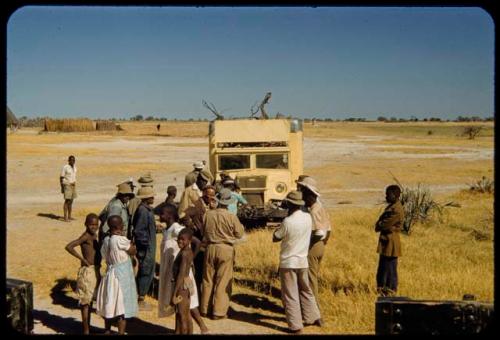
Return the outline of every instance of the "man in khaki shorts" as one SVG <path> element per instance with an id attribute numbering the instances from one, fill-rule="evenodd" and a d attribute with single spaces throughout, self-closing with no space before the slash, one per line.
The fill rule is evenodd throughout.
<path id="1" fill-rule="evenodd" d="M 207 244 L 205 254 L 202 287 L 202 294 L 200 306 L 200 313 L 204 316 L 211 312 L 212 319 L 216 320 L 226 318 L 230 303 L 232 279 L 233 279 L 233 269 L 235 253 L 234 244 L 244 237 L 244 228 L 236 216 L 232 214 L 227 210 L 227 206 L 235 201 L 229 189 L 222 189 L 218 201 L 219 206 L 215 209 L 207 211 L 204 220 L 204 234 L 203 243 Z"/>
<path id="2" fill-rule="evenodd" d="M 75 158 L 72 154 L 68 159 L 68 164 L 64 165 L 61 172 L 60 179 L 61 192 L 64 196 L 64 203 L 63 207 L 64 215 L 64 222 L 69 222 L 70 220 L 74 220 L 71 216 L 73 200 L 77 197 L 76 188 L 76 175 L 77 169 L 75 163 Z"/>

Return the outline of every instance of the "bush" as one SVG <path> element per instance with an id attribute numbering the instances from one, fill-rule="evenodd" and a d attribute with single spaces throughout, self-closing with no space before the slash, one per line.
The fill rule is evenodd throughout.
<path id="1" fill-rule="evenodd" d="M 427 222 L 431 217 L 435 212 L 440 218 L 445 207 L 460 207 L 460 205 L 454 202 L 450 202 L 443 204 L 439 203 L 433 199 L 429 188 L 419 183 L 418 183 L 416 188 L 405 187 L 393 176 L 394 179 L 401 188 L 401 195 L 400 199 L 404 209 L 404 220 L 402 230 L 405 234 L 410 235 L 414 224 L 418 222 Z"/>
<path id="2" fill-rule="evenodd" d="M 489 193 L 493 194 L 494 192 L 494 181 L 489 179 L 484 176 L 481 179 L 474 183 L 470 184 L 468 184 L 469 186 L 470 191 L 478 193 Z"/>
<path id="3" fill-rule="evenodd" d="M 464 136 L 468 136 L 468 139 L 473 140 L 481 131 L 483 127 L 481 126 L 468 126 L 463 128 L 462 135 Z"/>

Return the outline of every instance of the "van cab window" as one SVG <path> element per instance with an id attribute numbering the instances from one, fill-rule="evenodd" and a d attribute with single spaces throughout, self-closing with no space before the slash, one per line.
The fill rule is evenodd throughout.
<path id="1" fill-rule="evenodd" d="M 288 153 L 281 153 L 279 154 L 260 154 L 256 155 L 256 167 L 264 169 L 288 169 Z"/>
<path id="2" fill-rule="evenodd" d="M 244 169 L 249 169 L 250 167 L 250 155 L 244 155 L 238 154 L 240 155 L 219 155 L 219 169 L 221 170 Z"/>

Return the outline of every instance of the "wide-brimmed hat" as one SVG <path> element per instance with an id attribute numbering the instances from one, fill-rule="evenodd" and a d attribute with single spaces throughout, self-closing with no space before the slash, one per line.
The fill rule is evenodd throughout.
<path id="1" fill-rule="evenodd" d="M 148 184 L 152 185 L 154 181 L 149 173 L 142 176 L 138 179 L 138 183 L 142 184 L 140 185 Z"/>
<path id="2" fill-rule="evenodd" d="M 317 188 L 317 184 L 315 180 L 311 177 L 307 176 L 309 177 L 305 177 L 302 181 L 297 182 L 297 184 L 304 186 L 317 196 L 320 197 L 319 189 Z"/>
<path id="3" fill-rule="evenodd" d="M 130 185 L 133 189 L 134 188 L 136 187 L 133 182 L 133 178 L 131 177 L 129 178 L 120 184 L 122 184 L 122 183 Z"/>
<path id="4" fill-rule="evenodd" d="M 195 161 L 197 162 L 193 163 L 193 167 L 196 169 L 203 169 L 204 167 L 204 165 L 202 161 Z"/>
<path id="5" fill-rule="evenodd" d="M 297 183 L 302 181 L 306 178 L 311 176 L 305 175 L 299 175 L 298 179 L 294 181 L 296 182 L 294 183 Z"/>
<path id="6" fill-rule="evenodd" d="M 295 205 L 300 206 L 301 206 L 305 205 L 305 203 L 302 196 L 302 192 L 295 190 L 288 193 L 288 194 L 284 200 L 289 202 Z"/>
<path id="7" fill-rule="evenodd" d="M 156 196 L 152 187 L 146 186 L 147 187 L 142 187 L 138 190 L 137 197 L 141 199 L 150 198 Z"/>
<path id="8" fill-rule="evenodd" d="M 125 182 L 118 185 L 117 184 L 118 189 L 117 194 L 126 195 L 130 195 L 128 196 L 134 197 L 135 195 L 132 190 L 131 186 L 130 186 L 129 182 Z"/>
<path id="9" fill-rule="evenodd" d="M 231 191 L 228 189 L 224 188 L 220 190 L 218 200 L 217 198 L 218 203 L 224 205 L 228 205 L 232 204 L 236 202 L 236 200 L 232 195 Z"/>
<path id="10" fill-rule="evenodd" d="M 235 184 L 234 178 L 233 180 L 231 177 L 227 176 L 222 183 L 223 185 L 234 184 Z"/>

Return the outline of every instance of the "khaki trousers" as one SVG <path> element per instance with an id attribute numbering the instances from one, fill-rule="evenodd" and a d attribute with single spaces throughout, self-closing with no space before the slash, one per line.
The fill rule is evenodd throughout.
<path id="1" fill-rule="evenodd" d="M 282 300 L 285 310 L 286 317 L 289 329 L 293 331 L 299 330 L 303 328 L 303 319 L 306 324 L 311 324 L 320 318 L 320 312 L 312 291 L 309 285 L 308 272 L 308 268 L 300 269 L 296 269 L 280 268 L 279 270 L 281 285 Z"/>
<path id="2" fill-rule="evenodd" d="M 318 300 L 318 279 L 320 267 L 320 263 L 324 255 L 325 245 L 323 241 L 318 241 L 309 249 L 308 256 L 308 260 L 309 268 L 308 273 L 310 285 L 317 302 Z"/>
<path id="3" fill-rule="evenodd" d="M 223 244 L 209 244 L 205 252 L 200 310 L 201 314 L 207 314 L 211 311 L 213 316 L 226 316 L 227 312 L 229 308 L 233 275 L 234 253 L 234 249 L 231 245 Z"/>

